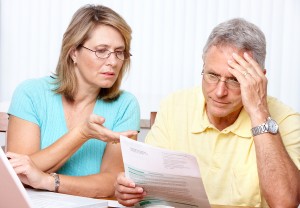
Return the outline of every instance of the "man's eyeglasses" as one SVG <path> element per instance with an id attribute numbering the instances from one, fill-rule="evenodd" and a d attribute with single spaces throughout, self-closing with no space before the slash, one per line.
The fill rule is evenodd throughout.
<path id="1" fill-rule="evenodd" d="M 205 81 L 210 84 L 217 84 L 221 81 L 221 82 L 225 82 L 226 85 L 228 89 L 236 89 L 240 88 L 240 84 L 237 80 L 236 78 L 232 77 L 233 78 L 228 78 L 224 80 L 221 80 L 222 76 L 211 73 L 207 73 L 203 72 L 200 74 L 202 74 Z"/>
<path id="2" fill-rule="evenodd" d="M 132 56 L 131 54 L 124 51 L 116 51 L 112 52 L 106 49 L 94 50 L 93 50 L 82 45 L 80 46 L 90 51 L 94 52 L 97 57 L 102 59 L 106 59 L 107 58 L 113 53 L 115 54 L 118 59 L 123 61 L 127 59 L 131 56 Z"/>

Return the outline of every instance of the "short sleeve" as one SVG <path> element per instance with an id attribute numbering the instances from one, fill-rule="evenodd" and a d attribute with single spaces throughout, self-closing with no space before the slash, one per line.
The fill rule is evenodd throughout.
<path id="1" fill-rule="evenodd" d="M 279 130 L 281 134 L 284 145 L 289 155 L 299 170 L 300 170 L 300 114 L 298 113 L 293 113 L 295 114 L 291 114 L 281 121 L 279 125 Z"/>
<path id="2" fill-rule="evenodd" d="M 114 124 L 113 130 L 119 132 L 125 131 L 132 130 L 140 131 L 140 107 L 138 102 L 135 96 L 132 94 L 128 92 L 123 92 L 121 96 L 122 96 L 118 102 L 120 102 L 119 105 L 118 111 L 116 114 L 117 119 L 116 120 Z"/>
<path id="3" fill-rule="evenodd" d="M 170 149 L 170 144 L 171 146 L 169 139 L 170 138 L 167 125 L 169 125 L 169 120 L 171 119 L 168 112 L 172 111 L 172 105 L 168 104 L 170 103 L 170 98 L 167 98 L 162 101 L 160 105 L 159 111 L 157 113 L 154 124 L 153 125 L 147 135 L 144 141 L 148 144 L 159 147 L 164 148 Z"/>
<path id="4" fill-rule="evenodd" d="M 38 117 L 38 114 L 36 110 L 38 107 L 37 105 L 39 97 L 39 89 L 36 85 L 36 81 L 34 80 L 27 80 L 19 85 L 15 90 L 12 98 L 8 112 L 8 114 L 13 115 L 20 118 L 34 123 L 38 125 L 40 125 L 40 121 Z"/>
<path id="5" fill-rule="evenodd" d="M 280 132 L 283 143 L 290 157 L 299 170 L 300 170 L 300 114 L 290 107 L 286 105 L 277 99 L 273 97 L 268 97 L 268 101 L 271 117 L 276 120 L 279 126 L 279 132 Z"/>

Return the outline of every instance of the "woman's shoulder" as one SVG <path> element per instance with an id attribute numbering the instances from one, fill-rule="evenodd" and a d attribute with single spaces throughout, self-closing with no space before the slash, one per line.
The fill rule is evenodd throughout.
<path id="1" fill-rule="evenodd" d="M 135 95 L 130 92 L 123 90 L 120 92 L 120 95 L 118 99 L 136 99 Z"/>
<path id="2" fill-rule="evenodd" d="M 28 79 L 22 82 L 18 85 L 18 88 L 25 89 L 31 89 L 38 90 L 47 88 L 51 88 L 55 80 L 50 76 L 44 76 L 46 77 L 36 78 Z"/>
<path id="3" fill-rule="evenodd" d="M 34 97 L 37 99 L 41 99 L 41 97 L 49 96 L 54 94 L 54 92 L 53 90 L 55 85 L 54 84 L 55 79 L 54 79 L 49 76 L 44 77 L 31 79 L 26 80 L 19 84 L 15 90 L 14 89 L 13 97 L 18 97 L 18 98 L 26 96 L 29 97 Z"/>
<path id="4" fill-rule="evenodd" d="M 107 101 L 99 100 L 99 102 L 97 102 L 97 105 L 102 105 L 109 106 L 113 108 L 119 106 L 119 107 L 124 106 L 122 107 L 129 106 L 139 106 L 139 103 L 137 99 L 134 94 L 131 93 L 127 91 L 123 90 L 122 90 L 117 98 L 111 101 Z"/>
<path id="5" fill-rule="evenodd" d="M 103 104 L 108 105 L 106 104 L 111 105 L 116 105 L 123 104 L 129 102 L 137 102 L 137 98 L 131 93 L 127 91 L 123 90 L 121 90 L 119 94 L 116 98 L 112 100 L 106 101 L 102 99 L 100 99 L 100 102 Z"/>
<path id="6" fill-rule="evenodd" d="M 37 120 L 38 114 L 43 116 L 46 112 L 45 110 L 50 104 L 51 106 L 54 97 L 54 93 L 51 89 L 51 79 L 48 75 L 47 77 L 38 78 L 25 80 L 16 88 L 13 94 L 9 111 L 10 113 L 26 120 L 31 121 L 37 124 L 39 124 L 40 121 Z"/>

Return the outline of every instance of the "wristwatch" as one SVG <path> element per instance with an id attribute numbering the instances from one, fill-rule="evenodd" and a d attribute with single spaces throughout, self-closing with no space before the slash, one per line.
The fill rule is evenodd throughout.
<path id="1" fill-rule="evenodd" d="M 277 134 L 278 132 L 279 127 L 278 126 L 277 122 L 270 117 L 268 117 L 266 122 L 258 126 L 254 127 L 251 129 L 253 137 L 254 136 L 255 136 L 265 133 Z"/>

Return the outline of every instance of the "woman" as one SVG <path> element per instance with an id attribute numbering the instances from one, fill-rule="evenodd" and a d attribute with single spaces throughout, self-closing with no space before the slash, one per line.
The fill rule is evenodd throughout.
<path id="1" fill-rule="evenodd" d="M 138 102 L 132 94 L 119 90 L 123 76 L 130 64 L 130 56 L 131 29 L 122 17 L 109 8 L 102 6 L 86 5 L 78 10 L 74 15 L 63 37 L 61 52 L 55 74 L 54 76 L 25 81 L 15 90 L 9 111 L 10 117 L 7 138 L 7 156 L 11 158 L 10 162 L 19 176 L 22 182 L 35 188 L 63 193 L 97 198 L 112 196 L 114 192 L 113 184 L 118 173 L 123 170 L 121 151 L 118 143 L 120 134 L 136 139 L 137 132 L 139 128 L 140 114 Z"/>

